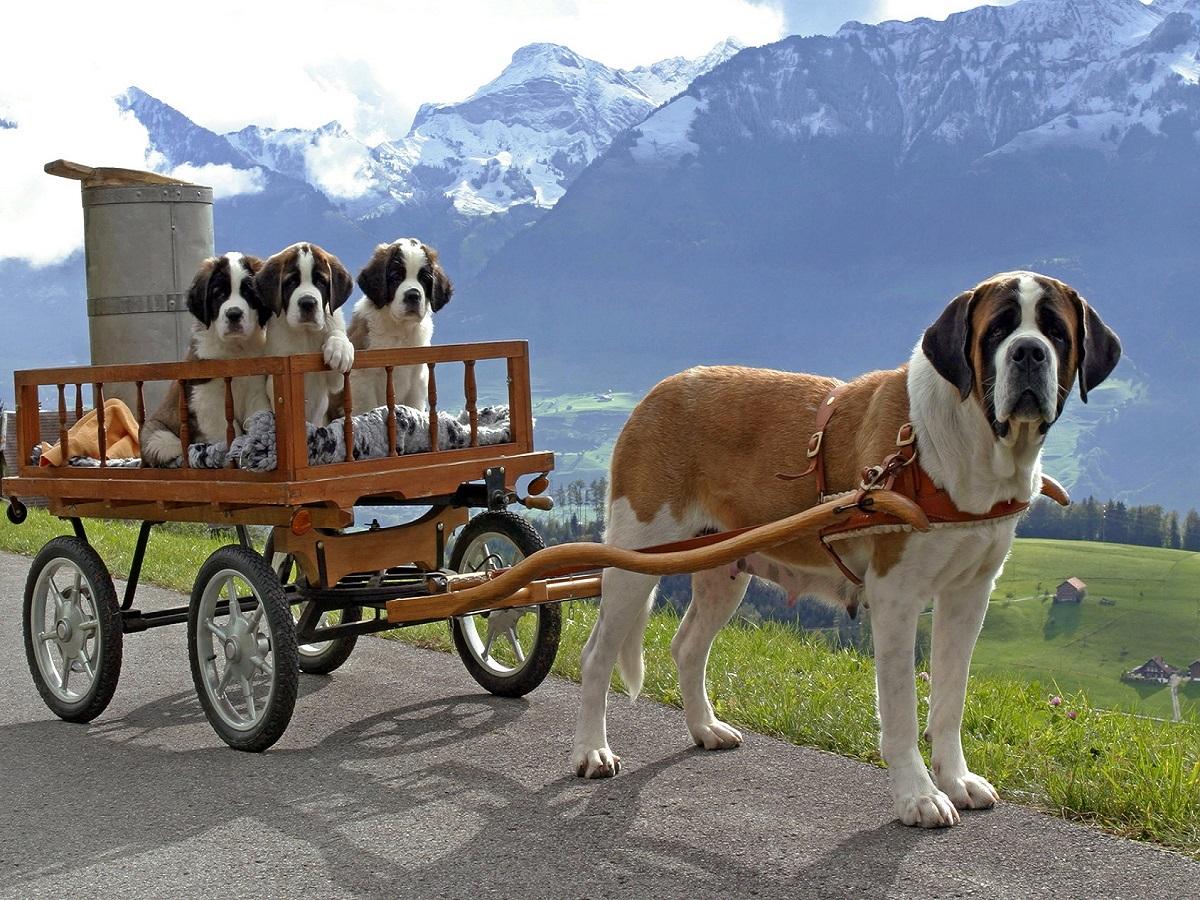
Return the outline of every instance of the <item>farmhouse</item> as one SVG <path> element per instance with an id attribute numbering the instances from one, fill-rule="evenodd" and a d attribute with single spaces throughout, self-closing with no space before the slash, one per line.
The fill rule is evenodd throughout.
<path id="1" fill-rule="evenodd" d="M 1156 656 L 1141 665 L 1127 672 L 1122 676 L 1124 680 L 1147 681 L 1161 683 L 1167 683 L 1171 675 L 1180 671 L 1165 662 L 1161 656 Z"/>
<path id="2" fill-rule="evenodd" d="M 1077 577 L 1071 577 L 1058 585 L 1054 599 L 1054 603 L 1081 603 L 1086 596 L 1087 584 Z"/>
<path id="3" fill-rule="evenodd" d="M 1191 680 L 1194 681 L 1200 682 L 1200 659 L 1197 659 L 1189 665 L 1186 671 Z"/>

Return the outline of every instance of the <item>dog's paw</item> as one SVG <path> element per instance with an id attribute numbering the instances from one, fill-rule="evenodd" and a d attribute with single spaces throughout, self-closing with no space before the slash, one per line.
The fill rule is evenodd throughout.
<path id="1" fill-rule="evenodd" d="M 733 749 L 743 744 L 743 736 L 738 730 L 727 724 L 715 719 L 693 726 L 689 725 L 689 731 L 696 745 L 707 750 Z"/>
<path id="2" fill-rule="evenodd" d="M 572 769 L 578 777 L 593 779 L 613 777 L 620 772 L 620 757 L 616 755 L 607 747 L 602 747 L 597 749 L 577 748 L 572 755 L 571 765 Z"/>
<path id="3" fill-rule="evenodd" d="M 964 775 L 957 777 L 937 777 L 937 785 L 948 797 L 957 809 L 987 809 L 993 807 L 1000 800 L 997 791 L 985 778 L 966 771 Z"/>
<path id="4" fill-rule="evenodd" d="M 916 792 L 899 796 L 895 799 L 894 808 L 898 819 L 905 825 L 926 828 L 948 827 L 956 824 L 961 820 L 958 811 L 947 795 L 931 785 L 928 791 Z"/>
<path id="5" fill-rule="evenodd" d="M 355 355 L 353 345 L 345 335 L 339 334 L 333 334 L 326 341 L 323 347 L 323 354 L 326 365 L 333 370 L 345 374 L 351 370 Z"/>

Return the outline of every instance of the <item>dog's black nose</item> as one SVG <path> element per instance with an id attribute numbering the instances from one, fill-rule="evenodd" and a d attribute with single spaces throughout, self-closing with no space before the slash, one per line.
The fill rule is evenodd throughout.
<path id="1" fill-rule="evenodd" d="M 230 324 L 237 324 L 241 322 L 244 316 L 244 311 L 239 308 L 235 307 L 226 311 L 225 316 Z"/>
<path id="2" fill-rule="evenodd" d="M 311 314 L 315 312 L 317 303 L 316 299 L 310 296 L 303 296 L 298 301 L 298 307 L 301 312 L 307 314 Z"/>
<path id="3" fill-rule="evenodd" d="M 1008 351 L 1008 357 L 1011 362 L 1019 367 L 1029 371 L 1044 363 L 1047 358 L 1046 346 L 1043 342 L 1035 338 L 1022 338 L 1013 342 Z"/>
<path id="4" fill-rule="evenodd" d="M 409 288 L 404 293 L 403 298 L 406 304 L 418 304 L 421 299 L 421 292 L 415 288 Z"/>

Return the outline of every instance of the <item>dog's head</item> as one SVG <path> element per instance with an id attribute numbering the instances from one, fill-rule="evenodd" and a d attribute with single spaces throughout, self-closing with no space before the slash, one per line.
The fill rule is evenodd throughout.
<path id="1" fill-rule="evenodd" d="M 453 291 L 453 285 L 439 263 L 437 251 L 415 238 L 402 238 L 391 243 L 378 245 L 371 259 L 358 276 L 357 283 L 365 295 L 377 309 L 385 310 L 397 320 L 409 319 L 418 321 L 439 310 L 450 301 Z"/>
<path id="2" fill-rule="evenodd" d="M 221 341 L 237 344 L 247 342 L 259 334 L 272 313 L 257 289 L 255 277 L 262 267 L 260 259 L 231 251 L 221 256 L 210 257 L 203 262 L 187 293 L 187 308 L 204 328 L 213 331 Z"/>
<path id="3" fill-rule="evenodd" d="M 300 242 L 273 255 L 263 263 L 256 280 L 259 291 L 275 315 L 290 327 L 305 330 L 321 331 L 325 329 L 328 317 L 348 299 L 354 287 L 350 274 L 338 258 L 314 244 Z"/>
<path id="4" fill-rule="evenodd" d="M 1081 397 L 1086 403 L 1088 392 L 1106 379 L 1122 355 L 1118 337 L 1074 289 L 1055 279 L 1030 271 L 999 274 L 955 298 L 923 336 L 922 350 L 937 371 L 957 389 L 963 401 L 973 398 L 981 407 L 997 438 L 1007 438 L 1013 423 L 1035 423 L 1042 434 L 1057 419 L 1077 377 Z"/>

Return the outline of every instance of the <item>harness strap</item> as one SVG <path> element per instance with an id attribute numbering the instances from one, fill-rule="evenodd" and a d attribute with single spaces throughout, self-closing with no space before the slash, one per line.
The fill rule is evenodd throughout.
<path id="1" fill-rule="evenodd" d="M 870 492 L 879 489 L 894 491 L 914 501 L 923 511 L 932 525 L 979 523 L 1014 516 L 1029 507 L 1029 502 L 1012 499 L 998 502 L 984 513 L 968 513 L 959 509 L 946 489 L 937 486 L 918 460 L 913 423 L 907 422 L 899 428 L 896 439 L 896 449 L 877 465 L 863 468 L 861 483 L 847 500 L 847 508 L 857 508 L 856 512 L 843 521 L 821 530 L 818 534 L 819 541 L 839 571 L 854 585 L 861 586 L 864 580 L 849 568 L 830 542 L 840 536 L 849 536 L 854 532 L 881 526 L 906 526 L 900 519 L 872 507 Z M 829 499 L 824 462 L 824 436 L 830 420 L 840 406 L 837 402 L 848 386 L 843 383 L 834 388 L 819 407 L 807 454 L 811 462 L 804 472 L 797 474 L 778 474 L 780 479 L 793 480 L 814 473 L 819 502 Z M 1043 475 L 1040 493 L 1065 506 L 1071 502 L 1063 486 L 1049 476 Z"/>

